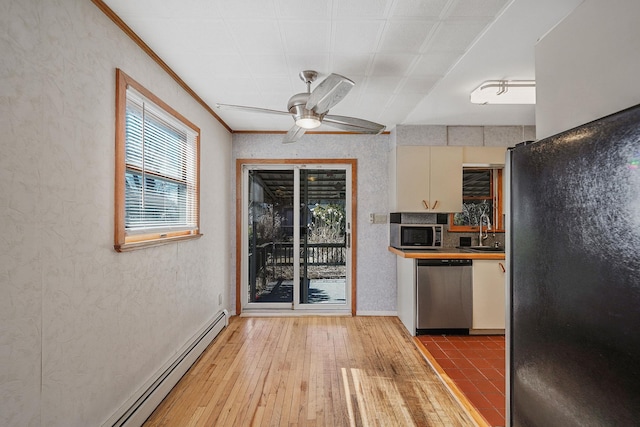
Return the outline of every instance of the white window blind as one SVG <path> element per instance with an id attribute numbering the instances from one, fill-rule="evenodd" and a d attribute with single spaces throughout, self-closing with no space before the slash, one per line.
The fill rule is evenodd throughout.
<path id="1" fill-rule="evenodd" d="M 158 232 L 167 232 L 198 229 L 197 151 L 198 136 L 196 132 L 162 109 L 129 86 L 126 91 L 125 152 L 125 229 L 127 235 Z"/>

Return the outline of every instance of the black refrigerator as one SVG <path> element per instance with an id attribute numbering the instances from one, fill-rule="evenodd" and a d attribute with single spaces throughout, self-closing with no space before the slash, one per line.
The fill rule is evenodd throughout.
<path id="1" fill-rule="evenodd" d="M 640 105 L 536 142 L 523 143 L 509 150 L 507 156 L 507 257 L 509 269 L 507 289 L 508 312 L 507 335 L 507 426 L 640 426 Z"/>

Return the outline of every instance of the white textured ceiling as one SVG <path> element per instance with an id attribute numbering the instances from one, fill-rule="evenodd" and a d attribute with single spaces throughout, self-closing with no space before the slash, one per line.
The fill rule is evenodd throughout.
<path id="1" fill-rule="evenodd" d="M 534 79 L 534 48 L 536 41 L 574 9 L 582 0 L 139 0 L 102 0 L 143 40 L 212 108 L 217 103 L 236 104 L 286 111 L 287 101 L 292 95 L 307 90 L 298 75 L 301 70 L 311 69 L 319 72 L 318 82 L 331 73 L 343 74 L 357 85 L 330 113 L 355 117 L 382 123 L 390 130 L 397 124 L 498 125 L 535 125 L 534 106 L 476 105 L 469 104 L 469 93 L 485 80 L 506 79 Z M 232 130 L 287 130 L 294 122 L 289 117 L 225 110 L 216 111 Z M 336 130 L 324 124 L 319 131 Z"/>

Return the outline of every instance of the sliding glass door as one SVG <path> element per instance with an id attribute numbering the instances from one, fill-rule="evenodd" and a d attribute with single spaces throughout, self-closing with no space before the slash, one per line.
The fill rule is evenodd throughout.
<path id="1" fill-rule="evenodd" d="M 278 303 L 280 307 L 289 307 L 293 300 L 294 260 L 293 238 L 294 234 L 294 197 L 293 192 L 294 170 L 277 170 L 266 171 L 248 170 L 248 180 L 247 229 L 248 239 L 247 243 L 248 287 L 247 302 L 252 303 Z"/>
<path id="2" fill-rule="evenodd" d="M 244 249 L 243 254 L 243 310 L 263 309 L 286 310 L 302 310 L 306 309 L 341 312 L 351 310 L 350 296 L 351 190 L 351 165 L 327 164 L 300 165 L 245 165 L 243 172 Z"/>

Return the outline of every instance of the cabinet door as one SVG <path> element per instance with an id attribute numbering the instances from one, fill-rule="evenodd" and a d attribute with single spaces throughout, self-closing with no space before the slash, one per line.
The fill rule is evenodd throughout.
<path id="1" fill-rule="evenodd" d="M 396 256 L 396 260 L 397 268 L 396 272 L 397 276 L 397 315 L 408 331 L 412 336 L 416 336 L 416 268 L 414 259 L 404 258 L 400 256 Z"/>
<path id="2" fill-rule="evenodd" d="M 423 203 L 428 203 L 429 195 L 429 179 L 430 151 L 428 146 L 401 146 L 396 148 L 396 203 L 395 210 L 399 212 L 424 212 L 427 210 Z"/>
<path id="3" fill-rule="evenodd" d="M 493 166 L 505 164 L 506 151 L 507 147 L 474 147 L 468 146 L 463 149 L 464 156 L 463 159 L 463 163 L 467 165 L 483 165 L 481 166 L 489 165 Z"/>
<path id="4" fill-rule="evenodd" d="M 428 203 L 431 212 L 462 212 L 462 165 L 463 151 L 462 147 L 446 147 L 432 146 L 430 158 L 430 191 Z"/>
<path id="5" fill-rule="evenodd" d="M 498 260 L 474 260 L 472 269 L 473 285 L 473 329 L 505 330 L 505 282 L 504 261 Z"/>

